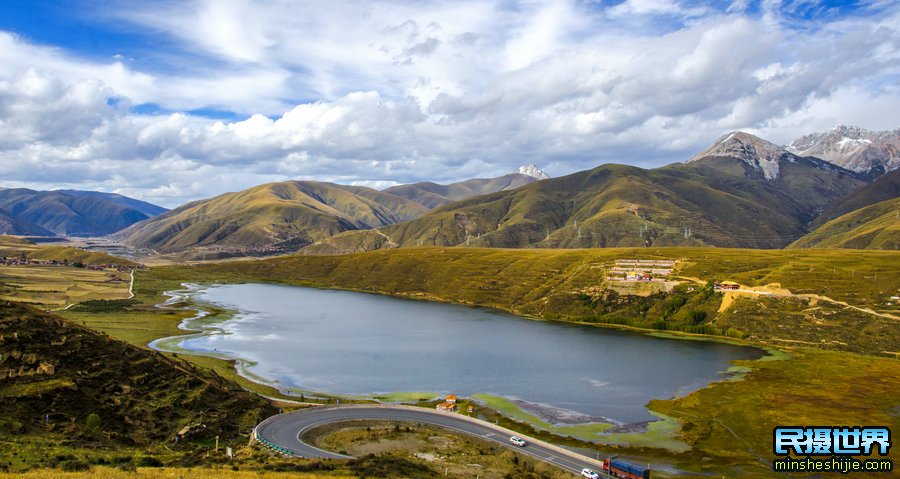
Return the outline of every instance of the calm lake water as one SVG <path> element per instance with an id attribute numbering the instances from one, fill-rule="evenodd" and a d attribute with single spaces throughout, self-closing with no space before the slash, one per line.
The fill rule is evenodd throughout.
<path id="1" fill-rule="evenodd" d="M 208 327 L 206 334 L 184 338 L 176 343 L 184 349 L 227 356 L 248 361 L 247 372 L 283 387 L 347 395 L 412 391 L 428 391 L 466 395 L 481 393 L 507 397 L 625 423 L 651 419 L 644 406 L 649 400 L 684 395 L 720 378 L 732 359 L 755 359 L 765 354 L 760 349 L 707 342 L 657 338 L 635 333 L 577 325 L 532 321 L 489 310 L 358 293 L 261 284 L 201 287 L 190 293 L 195 302 L 213 304 L 238 311 L 234 318 Z M 191 325 L 190 321 L 183 327 L 197 329 L 200 320 Z"/>

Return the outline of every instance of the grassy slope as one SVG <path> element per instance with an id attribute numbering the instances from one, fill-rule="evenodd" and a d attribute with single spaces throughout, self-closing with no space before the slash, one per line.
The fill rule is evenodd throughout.
<path id="1" fill-rule="evenodd" d="M 814 227 L 820 226 L 840 216 L 865 207 L 900 196 L 900 169 L 882 175 L 875 181 L 857 190 L 829 206 L 813 223 Z"/>
<path id="2" fill-rule="evenodd" d="M 704 249 L 534 250 L 485 250 L 450 248 L 416 248 L 344 256 L 283 258 L 241 264 L 240 270 L 225 264 L 154 270 L 156 278 L 194 277 L 238 281 L 261 280 L 337 287 L 490 306 L 539 316 L 552 306 L 572 315 L 567 319 L 578 319 L 578 303 L 558 301 L 565 290 L 596 284 L 602 272 L 597 266 L 619 257 L 680 258 L 686 260 L 680 272 L 685 276 L 728 278 L 750 285 L 777 283 L 789 288 L 871 306 L 900 287 L 900 254 L 889 252 L 819 250 L 781 251 Z M 794 358 L 790 360 L 740 363 L 751 370 L 742 381 L 721 382 L 680 399 L 652 402 L 651 409 L 679 420 L 681 438 L 693 446 L 693 451 L 682 454 L 651 449 L 623 448 L 619 451 L 671 461 L 678 467 L 729 475 L 739 472 L 744 477 L 768 477 L 770 468 L 758 458 L 770 459 L 772 427 L 782 424 L 815 424 L 873 423 L 899 426 L 895 412 L 900 391 L 900 364 L 897 360 L 792 346 L 781 344 Z M 852 334 L 852 329 L 864 329 L 856 321 L 888 327 L 893 335 L 900 324 L 837 309 L 837 319 L 810 317 L 808 323 L 824 329 L 811 329 L 817 335 Z M 719 319 L 743 326 L 739 321 L 751 321 L 764 330 L 778 331 L 778 325 L 771 323 L 796 306 L 773 298 L 765 311 L 755 312 L 739 300 L 733 308 L 749 314 L 724 315 Z M 639 436 L 621 438 L 632 443 L 654 445 L 674 441 L 664 430 L 655 438 Z M 878 285 L 871 279 L 879 271 Z M 844 315 L 850 323 L 841 327 Z"/>
<path id="3" fill-rule="evenodd" d="M 195 368 L 189 364 L 116 340 L 95 331 L 43 312 L 14 303 L 0 302 L 0 352 L 4 360 L 1 368 L 30 369 L 46 363 L 56 367 L 52 374 L 38 374 L 0 380 L 0 428 L 4 435 L 39 438 L 51 444 L 55 441 L 96 444 L 99 448 L 142 447 L 169 442 L 176 432 L 187 424 L 202 423 L 208 427 L 196 437 L 232 436 L 244 432 L 259 419 L 276 412 L 268 403 L 213 374 Z M 102 418 L 99 430 L 91 430 L 85 420 L 92 413 Z M 9 449 L 0 447 L 0 463 L 8 459 Z M 42 421 L 47 414 L 50 422 Z"/>
<path id="4" fill-rule="evenodd" d="M 262 185 L 235 193 L 227 193 L 211 199 L 190 203 L 158 217 L 140 223 L 120 233 L 125 240 L 137 246 L 163 251 L 175 251 L 197 246 L 218 245 L 234 247 L 260 247 L 288 242 L 302 245 L 343 231 L 381 226 L 414 218 L 424 213 L 426 208 L 410 200 L 362 187 L 346 187 L 326 183 L 291 181 Z"/>
<path id="5" fill-rule="evenodd" d="M 604 165 L 595 169 L 526 185 L 517 189 L 472 198 L 443 206 L 416 220 L 383 228 L 382 232 L 400 246 L 435 245 L 461 245 L 499 247 L 578 247 L 710 245 L 732 247 L 781 247 L 805 233 L 804 225 L 812 219 L 816 210 L 863 185 L 861 181 L 832 171 L 820 169 L 808 162 L 786 163 L 777 182 L 769 183 L 749 166 L 733 158 L 710 157 L 687 164 L 680 164 L 649 170 L 620 165 Z M 383 247 L 388 243 L 384 238 L 370 232 L 352 232 L 338 235 L 306 248 L 312 254 L 371 250 Z M 694 234 L 685 239 L 683 230 L 689 226 Z"/>
<path id="6" fill-rule="evenodd" d="M 413 248 L 344 256 L 278 258 L 260 261 L 159 268 L 139 273 L 138 298 L 148 304 L 158 300 L 161 290 L 176 287 L 181 281 L 267 281 L 335 287 L 496 307 L 531 315 L 559 314 L 559 318 L 577 320 L 595 312 L 566 291 L 597 284 L 602 275 L 601 266 L 618 257 L 684 258 L 680 273 L 685 276 L 727 278 L 752 286 L 778 282 L 785 287 L 874 307 L 889 293 L 900 288 L 900 254 L 890 252 L 809 250 L 779 251 L 670 248 L 587 250 L 488 250 L 453 248 Z M 773 425 L 806 423 L 839 424 L 850 422 L 887 424 L 897 427 L 897 415 L 891 412 L 900 396 L 900 371 L 896 360 L 786 346 L 795 359 L 788 361 L 741 363 L 745 367 L 757 369 L 744 375 L 744 381 L 720 383 L 677 400 L 653 402 L 653 409 L 680 421 L 682 438 L 694 446 L 693 451 L 680 454 L 657 449 L 601 448 L 604 452 L 622 452 L 674 463 L 677 467 L 745 477 L 768 477 L 769 469 L 757 456 L 768 458 Z M 166 326 L 158 330 L 160 319 L 148 310 L 140 324 L 149 328 L 141 333 L 129 332 L 122 319 L 135 316 L 107 317 L 110 334 L 124 334 L 136 342 L 172 331 L 182 315 L 164 311 Z M 727 318 L 746 321 L 773 320 L 792 307 L 775 302 L 766 311 Z M 673 439 L 665 430 L 656 438 L 626 438 L 650 445 Z M 831 321 L 825 321 L 826 330 L 814 334 L 833 334 L 841 328 L 827 328 Z M 530 426 L 503 423 L 530 432 Z M 738 301 L 732 309 L 749 310 Z M 875 322 L 869 314 L 859 320 Z M 67 313 L 72 317 L 87 317 L 78 313 Z M 871 281 L 877 272 L 880 281 Z"/>
<path id="7" fill-rule="evenodd" d="M 772 429 L 780 425 L 886 425 L 895 431 L 900 425 L 900 416 L 897 409 L 900 404 L 900 360 L 809 349 L 792 349 L 793 360 L 742 363 L 755 369 L 741 381 L 719 382 L 683 398 L 665 401 L 651 401 L 652 409 L 681 420 L 681 437 L 693 446 L 692 456 L 712 458 L 703 462 L 706 468 L 717 474 L 735 475 L 735 470 L 723 466 L 739 467 L 741 477 L 771 477 L 772 443 Z M 891 453 L 892 458 L 897 461 L 897 453 Z"/>
<path id="8" fill-rule="evenodd" d="M 833 248 L 881 249 L 895 250 L 900 249 L 900 217 L 896 216 L 900 208 L 900 198 L 894 198 L 857 209 L 827 222 L 788 247 L 793 248 L 804 248 L 808 247 Z"/>
<path id="9" fill-rule="evenodd" d="M 655 258 L 684 260 L 678 274 L 703 279 L 728 279 L 752 286 L 779 283 L 795 292 L 820 294 L 862 306 L 878 307 L 885 295 L 900 288 L 900 254 L 893 252 L 826 250 L 769 250 L 694 248 L 622 248 L 559 250 L 529 249 L 525 250 L 423 247 L 335 256 L 293 256 L 238 263 L 217 263 L 154 269 L 158 277 L 202 276 L 242 278 L 353 289 L 383 293 L 426 297 L 445 301 L 494 307 L 538 317 L 554 295 L 602 283 L 606 267 L 617 258 Z M 877 273 L 879 282 L 872 281 L 872 276 Z"/>

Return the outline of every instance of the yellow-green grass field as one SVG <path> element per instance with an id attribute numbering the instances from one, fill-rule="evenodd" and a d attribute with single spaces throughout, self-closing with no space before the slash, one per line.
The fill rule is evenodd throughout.
<path id="1" fill-rule="evenodd" d="M 410 477 L 430 477 L 437 471 L 439 476 L 454 478 L 467 478 L 502 479 L 506 477 L 521 477 L 516 470 L 530 462 L 530 467 L 538 471 L 542 479 L 569 479 L 572 475 L 548 464 L 540 463 L 505 447 L 477 438 L 459 435 L 437 427 L 411 423 L 376 421 L 354 421 L 327 425 L 310 431 L 303 439 L 321 448 L 334 451 L 343 451 L 355 457 L 361 457 L 369 454 L 388 455 L 415 463 L 432 470 L 430 474 L 423 470 L 421 474 L 411 474 Z"/>
<path id="2" fill-rule="evenodd" d="M 666 258 L 682 260 L 676 274 L 684 278 L 732 280 L 753 288 L 776 283 L 794 293 L 815 294 L 888 315 L 896 310 L 885 302 L 900 289 L 900 253 L 888 251 L 811 250 L 738 250 L 707 248 L 663 248 L 591 250 L 496 250 L 457 248 L 412 248 L 341 256 L 295 256 L 253 261 L 158 267 L 136 273 L 136 306 L 102 314 L 66 311 L 64 316 L 143 347 L 151 339 L 184 333 L 176 327 L 190 312 L 162 310 L 151 306 L 165 300 L 161 292 L 179 287 L 181 282 L 268 282 L 345 289 L 498 308 L 532 318 L 583 321 L 591 312 L 572 298 L 579 289 L 603 284 L 604 270 L 617 258 Z M 591 446 L 583 442 L 557 437 L 558 442 L 665 462 L 679 469 L 733 477 L 771 477 L 771 429 L 777 425 L 829 424 L 840 425 L 875 424 L 900 428 L 900 362 L 896 359 L 794 346 L 785 342 L 772 343 L 763 337 L 748 343 L 765 346 L 772 345 L 787 353 L 768 360 L 736 362 L 740 380 L 718 382 L 680 399 L 652 401 L 648 407 L 666 419 L 642 432 L 618 433 L 607 438 L 610 445 Z M 895 333 L 900 322 L 853 309 L 853 323 L 841 323 L 842 307 L 832 305 L 829 318 L 797 313 L 789 328 L 802 328 L 804 340 L 823 335 L 833 338 L 855 333 L 861 321 L 876 324 L 880 335 Z M 497 418 L 502 424 L 553 441 L 551 432 L 529 418 L 518 417 L 495 401 L 492 405 L 513 418 Z M 274 390 L 237 378 L 231 363 L 213 358 L 189 357 L 189 361 L 214 370 L 264 394 L 274 395 Z M 760 303 L 775 328 L 782 311 L 780 302 Z M 760 311 L 749 316 L 731 319 L 739 325 L 762 318 Z M 689 445 L 689 451 L 670 446 L 676 443 Z"/>
<path id="3" fill-rule="evenodd" d="M 31 304 L 46 309 L 61 309 L 69 305 L 89 300 L 112 299 L 125 299 L 129 297 L 130 275 L 126 273 L 109 270 L 100 271 L 64 266 L 38 265 L 17 265 L 13 266 L 0 266 L 0 299 L 17 301 Z"/>
<path id="4" fill-rule="evenodd" d="M 766 250 L 703 248 L 625 248 L 570 250 L 512 250 L 422 247 L 335 256 L 292 256 L 253 261 L 157 267 L 139 276 L 150 292 L 175 288 L 183 281 L 202 282 L 267 282 L 360 291 L 410 298 L 490 307 L 532 318 L 717 335 L 751 339 L 757 344 L 783 345 L 806 344 L 865 353 L 892 354 L 900 348 L 900 311 L 891 296 L 900 295 L 900 252 L 843 250 Z M 771 302 L 752 300 L 753 307 L 733 308 L 721 314 L 716 313 L 722 296 L 693 301 L 690 294 L 684 296 L 687 306 L 670 318 L 655 316 L 665 308 L 665 298 L 652 299 L 643 305 L 634 300 L 630 305 L 614 298 L 602 306 L 590 300 L 588 292 L 606 288 L 606 273 L 618 258 L 671 259 L 680 261 L 673 276 L 698 287 L 709 281 L 734 280 L 747 287 L 777 290 L 781 296 L 755 296 Z M 705 324 L 690 323 L 689 314 L 697 310 L 708 313 Z M 779 324 L 780 318 L 790 319 L 789 324 Z"/>
<path id="5" fill-rule="evenodd" d="M 771 250 L 704 248 L 620 248 L 565 250 L 535 249 L 501 249 L 421 247 L 333 256 L 287 256 L 255 261 L 212 263 L 163 268 L 155 274 L 157 278 L 203 277 L 249 281 L 256 280 L 352 289 L 490 306 L 529 313 L 541 312 L 539 306 L 546 295 L 564 287 L 575 288 L 600 284 L 608 267 L 617 259 L 628 258 L 681 260 L 675 272 L 676 276 L 710 280 L 732 280 L 751 287 L 777 283 L 795 293 L 818 294 L 859 306 L 885 310 L 885 302 L 900 289 L 900 251 L 836 250 L 823 249 Z"/>

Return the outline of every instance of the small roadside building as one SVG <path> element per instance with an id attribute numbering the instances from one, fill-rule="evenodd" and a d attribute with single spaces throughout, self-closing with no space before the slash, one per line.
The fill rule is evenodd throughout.
<path id="1" fill-rule="evenodd" d="M 715 289 L 720 290 L 736 290 L 740 288 L 740 286 L 738 283 L 730 281 L 724 281 L 715 283 Z"/>
<path id="2" fill-rule="evenodd" d="M 449 412 L 453 412 L 457 409 L 455 403 L 446 402 L 446 401 L 442 403 L 437 405 L 436 408 L 437 410 Z"/>

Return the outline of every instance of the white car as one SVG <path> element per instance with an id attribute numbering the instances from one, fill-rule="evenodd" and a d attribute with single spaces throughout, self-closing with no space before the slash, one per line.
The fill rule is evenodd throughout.
<path id="1" fill-rule="evenodd" d="M 586 478 L 593 479 L 600 479 L 600 475 L 596 472 L 588 468 L 584 468 L 581 472 L 581 476 Z"/>
<path id="2" fill-rule="evenodd" d="M 516 436 L 512 436 L 509 440 L 510 444 L 512 444 L 519 447 L 522 447 L 526 445 L 526 442 L 521 438 Z"/>

